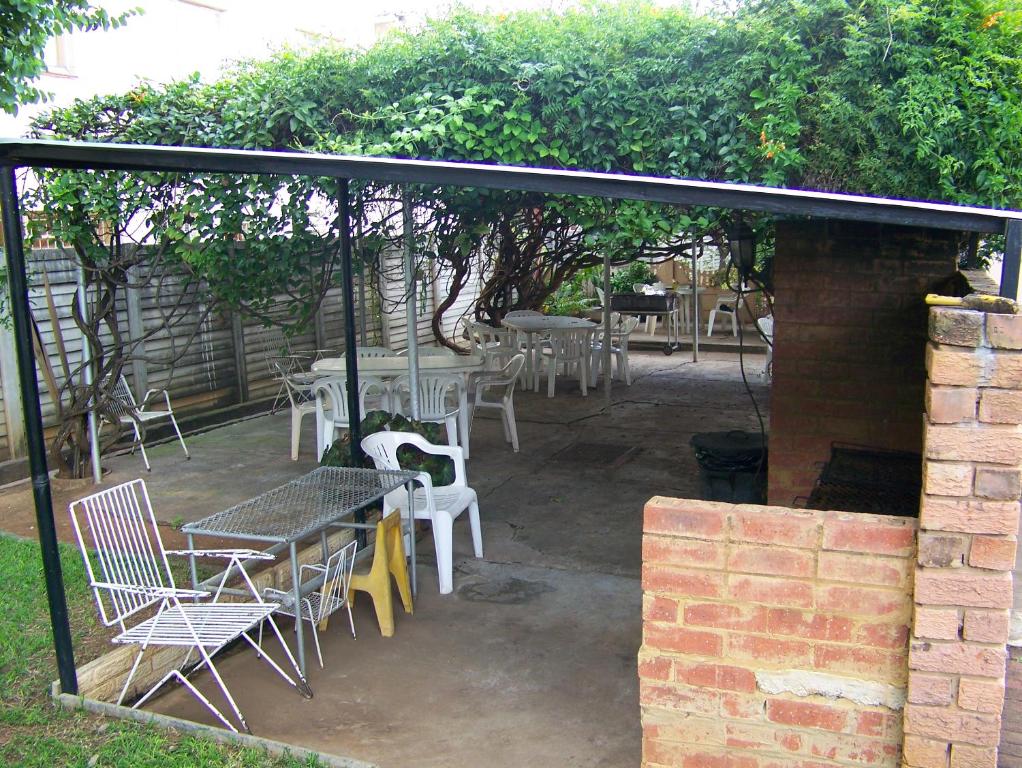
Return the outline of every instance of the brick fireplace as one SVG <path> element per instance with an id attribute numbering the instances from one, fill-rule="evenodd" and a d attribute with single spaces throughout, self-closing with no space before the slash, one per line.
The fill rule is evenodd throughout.
<path id="1" fill-rule="evenodd" d="M 644 766 L 698 768 L 816 768 L 869 765 L 920 768 L 994 768 L 998 765 L 1022 465 L 1022 317 L 952 309 L 925 309 L 921 299 L 931 281 L 947 275 L 953 263 L 954 239 L 941 233 L 851 225 L 789 223 L 778 226 L 775 372 L 770 441 L 770 501 L 786 504 L 807 492 L 833 440 L 921 452 L 923 485 L 918 518 L 655 498 L 645 508 L 643 548 L 643 642 L 639 657 Z M 800 275 L 791 254 L 814 252 Z"/>

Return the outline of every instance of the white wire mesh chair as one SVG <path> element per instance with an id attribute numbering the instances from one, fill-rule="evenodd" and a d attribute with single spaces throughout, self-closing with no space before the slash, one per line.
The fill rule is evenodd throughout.
<path id="1" fill-rule="evenodd" d="M 445 486 L 434 486 L 429 473 L 419 473 L 415 482 L 422 486 L 414 491 L 414 514 L 416 519 L 430 519 L 435 546 L 438 570 L 439 591 L 442 595 L 453 592 L 453 522 L 463 511 L 468 510 L 475 558 L 483 558 L 481 530 L 477 494 L 468 484 L 463 450 L 456 446 L 436 446 L 418 434 L 393 431 L 382 431 L 365 437 L 361 444 L 366 455 L 370 456 L 378 470 L 401 470 L 396 451 L 403 445 L 411 445 L 428 454 L 448 456 L 453 462 L 455 469 L 455 482 Z M 408 490 L 401 488 L 384 496 L 384 518 L 395 509 L 400 510 L 403 519 L 407 520 L 409 507 Z"/>
<path id="2" fill-rule="evenodd" d="M 241 637 L 257 650 L 258 656 L 306 698 L 313 694 L 271 616 L 280 604 L 263 601 L 241 563 L 249 559 L 274 559 L 271 554 L 245 549 L 165 551 L 144 481 L 137 479 L 73 502 L 68 509 L 103 625 L 120 629 L 112 643 L 138 645 L 139 650 L 116 703 L 123 702 L 144 654 L 150 647 L 171 646 L 190 649 L 180 667 L 170 670 L 133 705 L 138 709 L 172 678 L 180 682 L 227 728 L 238 731 L 232 723 L 188 678 L 196 672 L 207 667 L 243 730 L 251 731 L 211 658 L 221 649 Z M 166 555 L 188 555 L 226 559 L 229 563 L 216 592 L 177 588 Z M 297 682 L 260 649 L 248 633 L 266 621 L 277 637 L 295 673 Z M 237 568 L 256 602 L 219 602 L 229 574 Z M 194 653 L 198 654 L 200 661 L 185 672 Z"/>
<path id="3" fill-rule="evenodd" d="M 147 472 L 152 470 L 144 447 L 143 434 L 146 424 L 163 419 L 170 419 L 187 459 L 190 459 L 190 455 L 174 415 L 168 392 L 164 389 L 150 389 L 146 392 L 141 405 L 137 403 L 123 373 L 118 378 L 112 390 L 107 404 L 108 408 L 119 424 L 130 424 L 134 430 L 135 442 L 139 447 Z M 148 407 L 153 396 L 162 394 L 166 405 L 166 410 L 154 410 Z"/>
<path id="4" fill-rule="evenodd" d="M 481 408 L 496 409 L 501 411 L 505 440 L 511 442 L 514 452 L 519 452 L 519 446 L 513 401 L 514 389 L 525 363 L 525 354 L 518 353 L 499 371 L 479 374 L 476 380 L 475 400 L 472 415 L 474 420 L 475 411 Z M 499 390 L 499 400 L 488 400 L 483 396 L 490 390 Z"/>
<path id="5" fill-rule="evenodd" d="M 310 622 L 320 668 L 324 667 L 317 628 L 325 631 L 329 616 L 342 608 L 347 608 L 351 634 L 355 638 L 355 630 L 348 596 L 357 545 L 354 540 L 329 556 L 326 563 L 306 564 L 302 565 L 299 572 L 300 581 L 305 584 L 307 571 L 323 579 L 320 589 L 305 596 L 301 599 L 300 619 L 294 605 L 293 592 L 269 588 L 263 590 L 263 597 L 280 604 L 279 613 Z M 259 642 L 261 646 L 262 632 L 260 628 Z"/>

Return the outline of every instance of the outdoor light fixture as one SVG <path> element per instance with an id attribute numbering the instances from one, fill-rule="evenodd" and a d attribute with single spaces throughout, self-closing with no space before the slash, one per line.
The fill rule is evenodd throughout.
<path id="1" fill-rule="evenodd" d="M 740 278 L 743 282 L 751 275 L 755 265 L 755 231 L 739 216 L 732 221 L 727 234 L 729 249 L 732 260 L 738 270 Z"/>

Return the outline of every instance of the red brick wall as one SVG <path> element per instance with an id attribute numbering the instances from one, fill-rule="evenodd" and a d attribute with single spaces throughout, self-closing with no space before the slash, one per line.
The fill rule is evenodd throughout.
<path id="1" fill-rule="evenodd" d="M 796 497 L 808 495 L 834 440 L 890 449 L 920 451 L 921 419 L 925 377 L 924 358 L 927 316 L 923 298 L 932 283 L 954 271 L 958 244 L 956 234 L 915 228 L 836 222 L 792 222 L 778 222 L 774 268 L 775 304 L 774 375 L 771 399 L 770 436 L 769 503 L 791 505 Z"/>
<path id="2" fill-rule="evenodd" d="M 1022 317 L 941 308 L 931 310 L 926 358 L 928 374 L 924 441 L 923 494 L 921 503 L 918 560 L 914 577 L 915 614 L 909 660 L 909 700 L 905 712 L 905 764 L 914 768 L 996 768 L 1005 692 L 1006 645 L 1013 594 L 1012 571 L 1015 561 L 1022 458 Z"/>
<path id="3" fill-rule="evenodd" d="M 898 765 L 903 725 L 897 700 L 884 705 L 855 702 L 850 691 L 858 684 L 871 684 L 896 699 L 904 696 L 916 522 L 902 518 L 655 498 L 646 505 L 643 544 L 643 643 L 639 656 L 644 766 L 683 766 L 687 768 L 757 768 Z M 797 672 L 803 673 L 811 688 L 771 687 L 770 677 Z M 811 686 L 829 684 L 839 694 L 831 699 Z"/>

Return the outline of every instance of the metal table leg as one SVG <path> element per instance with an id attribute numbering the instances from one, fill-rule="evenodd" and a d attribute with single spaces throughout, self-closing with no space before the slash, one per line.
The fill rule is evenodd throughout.
<path id="1" fill-rule="evenodd" d="M 415 522 L 414 505 L 414 481 L 410 481 L 405 485 L 408 491 L 409 507 L 409 539 L 410 543 L 409 548 L 411 568 L 411 590 L 413 597 L 417 596 L 416 550 Z"/>
<path id="2" fill-rule="evenodd" d="M 196 559 L 194 554 L 189 555 L 189 562 L 190 574 L 192 582 L 192 590 L 198 590 L 199 586 L 197 576 Z M 193 534 L 189 533 L 187 536 L 187 544 L 190 551 L 195 551 Z"/>
<path id="3" fill-rule="evenodd" d="M 302 675 L 306 676 L 306 670 L 303 621 L 301 619 L 301 586 L 297 556 L 297 542 L 291 542 L 289 546 L 291 559 L 291 571 L 293 583 L 293 597 L 296 616 L 295 621 L 298 665 Z"/>

